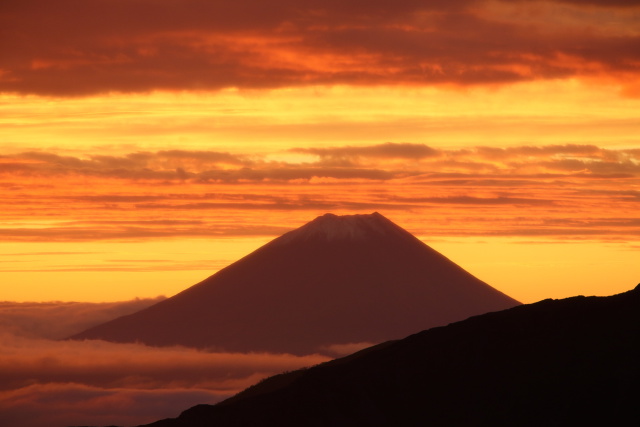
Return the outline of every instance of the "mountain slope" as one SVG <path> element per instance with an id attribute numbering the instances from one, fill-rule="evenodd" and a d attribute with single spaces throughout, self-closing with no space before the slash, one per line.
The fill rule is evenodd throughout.
<path id="1" fill-rule="evenodd" d="M 481 426 L 640 425 L 640 298 L 640 285 L 633 291 L 608 297 L 575 297 L 562 300 L 549 300 L 475 317 L 443 327 L 435 328 L 308 369 L 273 377 L 215 406 L 199 405 L 186 411 L 176 419 L 163 420 L 149 425 L 154 427 L 309 426 L 346 427 L 371 426 Z"/>
<path id="2" fill-rule="evenodd" d="M 319 352 L 330 354 L 336 347 L 357 343 L 376 343 L 408 335 L 423 329 L 446 324 L 474 315 L 515 306 L 519 303 L 474 277 L 378 213 L 368 215 L 339 216 L 328 214 L 278 238 L 198 284 L 175 296 L 137 313 L 117 319 L 75 335 L 72 339 L 100 339 L 119 342 L 137 341 L 153 345 L 180 345 L 212 348 L 228 351 L 262 351 L 307 354 Z"/>

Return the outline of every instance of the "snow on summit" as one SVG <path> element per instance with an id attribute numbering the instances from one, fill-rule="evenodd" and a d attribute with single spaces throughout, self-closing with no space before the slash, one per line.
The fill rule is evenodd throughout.
<path id="1" fill-rule="evenodd" d="M 284 235 L 279 239 L 281 242 L 304 241 L 314 239 L 319 239 L 327 241 L 340 240 L 356 240 L 363 239 L 374 236 L 388 236 L 396 234 L 407 235 L 405 231 L 377 212 L 370 214 L 345 215 L 339 216 L 334 214 L 328 213 L 319 217 L 303 226 Z"/>

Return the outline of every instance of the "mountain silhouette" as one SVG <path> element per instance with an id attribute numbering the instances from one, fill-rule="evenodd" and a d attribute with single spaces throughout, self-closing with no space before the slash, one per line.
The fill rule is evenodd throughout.
<path id="1" fill-rule="evenodd" d="M 71 339 L 99 339 L 117 342 L 140 342 L 155 346 L 178 345 L 236 352 L 259 351 L 299 354 L 320 353 L 334 355 L 353 344 L 364 346 L 402 337 L 430 327 L 443 325 L 475 315 L 512 307 L 520 303 L 476 278 L 380 214 L 366 215 L 324 215 L 297 229 L 287 233 L 183 292 L 136 313 L 113 320 L 75 335 Z"/>
<path id="2" fill-rule="evenodd" d="M 536 426 L 599 425 L 640 426 L 640 284 L 636 290 L 608 297 L 576 297 L 560 300 L 547 300 L 502 311 L 478 316 L 446 326 L 427 330 L 398 341 L 384 343 L 349 356 L 307 369 L 274 376 L 217 405 L 199 405 L 183 412 L 178 418 L 159 421 L 148 427 L 316 426 L 320 427 L 437 426 Z"/>

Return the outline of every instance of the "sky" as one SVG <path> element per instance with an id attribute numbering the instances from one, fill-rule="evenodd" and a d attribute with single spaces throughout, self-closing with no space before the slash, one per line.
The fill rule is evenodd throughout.
<path id="1" fill-rule="evenodd" d="M 583 293 L 604 295 L 627 289 L 638 281 L 636 256 L 639 244 L 640 106 L 640 7 L 637 1 L 365 1 L 263 1 L 75 0 L 6 0 L 0 8 L 0 188 L 3 194 L 0 215 L 0 301 L 113 301 L 174 295 L 281 234 L 325 213 L 348 214 L 379 211 L 489 284 L 524 302 Z"/>
<path id="2" fill-rule="evenodd" d="M 380 212 L 482 280 L 524 303 L 580 295 L 610 295 L 633 288 L 639 280 L 640 208 L 640 5 L 637 0 L 442 0 L 426 1 L 156 0 L 2 0 L 0 8 L 0 299 L 0 331 L 4 346 L 0 361 L 0 408 L 6 425 L 35 427 L 56 418 L 61 425 L 98 423 L 133 424 L 160 419 L 153 408 L 164 407 L 172 417 L 193 403 L 218 400 L 269 374 L 319 362 L 322 357 L 300 360 L 287 355 L 228 355 L 181 348 L 153 349 L 140 345 L 58 342 L 54 340 L 170 296 L 198 282 L 278 236 L 325 213 L 350 214 Z"/>

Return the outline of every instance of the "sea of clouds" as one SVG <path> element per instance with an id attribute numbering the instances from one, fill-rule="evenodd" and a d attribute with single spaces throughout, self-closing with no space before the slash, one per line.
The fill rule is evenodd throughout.
<path id="1" fill-rule="evenodd" d="M 107 320 L 139 310 L 159 301 L 160 298 L 113 303 L 76 303 L 62 302 L 40 303 L 0 302 L 0 425 L 16 427 L 49 427 L 81 425 L 137 425 L 179 415 L 181 411 L 197 404 L 218 402 L 270 375 L 317 364 L 330 359 L 322 355 L 298 356 L 283 354 L 248 353 L 224 353 L 181 347 L 152 347 L 141 344 L 119 344 L 95 340 L 69 341 L 64 338 Z"/>

